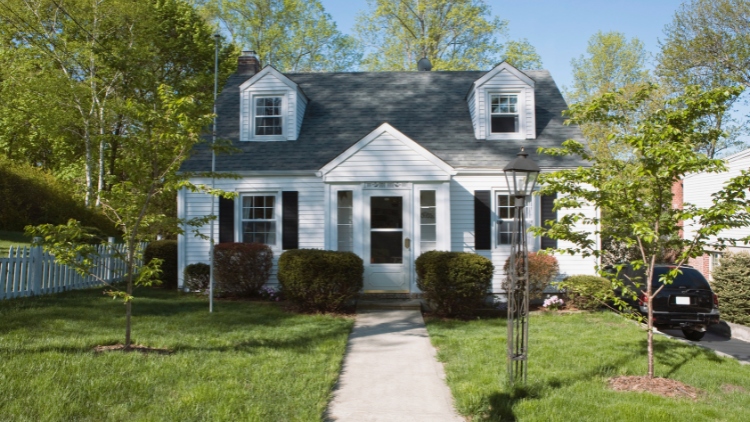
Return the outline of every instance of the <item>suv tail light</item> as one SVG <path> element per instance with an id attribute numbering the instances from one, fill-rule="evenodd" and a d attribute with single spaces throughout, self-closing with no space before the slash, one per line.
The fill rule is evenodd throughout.
<path id="1" fill-rule="evenodd" d="M 638 299 L 639 303 L 639 306 L 647 306 L 648 302 L 648 297 L 646 293 L 642 293 L 639 297 Z"/>
<path id="2" fill-rule="evenodd" d="M 718 309 L 719 307 L 719 302 L 718 297 L 714 292 L 713 297 L 713 301 L 714 307 Z"/>

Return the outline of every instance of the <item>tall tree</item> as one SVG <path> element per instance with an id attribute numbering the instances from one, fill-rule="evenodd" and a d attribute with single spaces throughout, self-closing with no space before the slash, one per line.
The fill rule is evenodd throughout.
<path id="1" fill-rule="evenodd" d="M 621 32 L 603 32 L 599 31 L 588 40 L 587 54 L 571 60 L 571 66 L 573 70 L 573 86 L 564 88 L 563 91 L 568 103 L 582 103 L 587 102 L 607 92 L 622 89 L 625 93 L 632 92 L 649 80 L 649 74 L 645 67 L 647 54 L 642 42 L 636 38 L 629 40 Z M 587 142 L 587 146 L 594 155 L 613 157 L 629 154 L 629 149 L 606 136 L 613 130 L 610 122 L 584 122 L 580 126 Z"/>
<path id="2" fill-rule="evenodd" d="M 541 58 L 536 51 L 535 47 L 529 43 L 527 39 L 523 39 L 518 41 L 510 41 L 505 44 L 504 53 L 504 60 L 515 67 L 521 70 L 534 69 L 542 69 L 543 67 Z"/>
<path id="3" fill-rule="evenodd" d="M 107 177 L 108 189 L 100 191 L 101 209 L 121 231 L 126 245 L 126 286 L 123 292 L 115 288 L 108 292 L 113 296 L 123 298 L 126 305 L 125 348 L 129 347 L 131 340 L 131 315 L 134 284 L 150 282 L 157 269 L 154 265 L 135 268 L 139 242 L 153 237 L 153 227 L 179 232 L 178 221 L 161 208 L 164 198 L 170 198 L 174 203 L 175 192 L 182 187 L 199 189 L 186 181 L 188 176 L 177 171 L 212 119 L 212 95 L 215 42 L 212 29 L 189 4 L 181 0 L 151 0 L 147 2 L 130 3 L 128 32 L 109 37 L 99 43 L 103 66 L 121 75 L 115 85 L 118 100 L 111 110 L 117 131 L 109 134 L 110 146 L 117 146 L 116 173 Z M 46 225 L 27 230 L 44 238 L 44 246 L 81 272 L 93 273 L 86 256 L 94 252 L 92 248 L 79 240 L 86 235 L 78 223 L 72 222 L 61 226 Z M 221 57 L 233 57 L 233 48 L 228 45 Z M 223 77 L 231 71 L 227 59 L 222 66 Z M 209 220 L 206 216 L 186 224 L 201 224 Z"/>
<path id="4" fill-rule="evenodd" d="M 353 69 L 361 58 L 359 47 L 355 39 L 340 32 L 330 16 L 318 0 L 194 0 L 202 13 L 220 28 L 227 31 L 235 43 L 256 52 L 262 65 L 270 64 L 282 71 L 293 72 L 316 71 L 341 71 Z"/>
<path id="5" fill-rule="evenodd" d="M 628 41 L 625 35 L 619 32 L 603 32 L 599 31 L 588 40 L 587 54 L 571 60 L 571 66 L 573 70 L 573 86 L 564 90 L 565 96 L 569 103 L 583 102 L 604 93 L 647 81 L 649 77 L 648 71 L 645 69 L 647 54 L 643 44 L 637 37 Z"/>
<path id="6" fill-rule="evenodd" d="M 435 70 L 486 70 L 497 64 L 502 56 L 502 45 L 499 40 L 507 33 L 507 22 L 491 14 L 490 6 L 482 0 L 367 0 L 371 10 L 359 15 L 356 29 L 360 41 L 372 51 L 363 60 L 362 67 L 367 70 L 416 70 L 416 62 L 424 57 L 429 58 Z"/>
<path id="7" fill-rule="evenodd" d="M 750 87 L 750 3 L 746 0 L 693 0 L 682 5 L 675 14 L 671 23 L 665 27 L 666 38 L 661 44 L 661 51 L 658 57 L 657 73 L 673 90 L 678 92 L 688 85 L 700 85 L 707 89 L 738 84 Z M 730 132 L 733 136 L 700 145 L 700 150 L 712 157 L 726 151 L 748 146 L 741 136 L 747 134 L 750 115 L 735 119 L 731 110 L 723 115 L 708 116 L 707 119 L 717 128 Z"/>
<path id="8" fill-rule="evenodd" d="M 647 295 L 648 315 L 646 322 L 648 329 L 648 377 L 654 377 L 653 320 L 652 300 L 658 291 L 654 291 L 652 283 L 654 265 L 668 247 L 677 251 L 677 265 L 685 263 L 688 258 L 702 255 L 713 239 L 722 229 L 750 225 L 747 193 L 750 182 L 750 172 L 746 171 L 732 180 L 717 194 L 709 207 L 701 208 L 688 204 L 682 209 L 672 208 L 672 184 L 690 173 L 723 171 L 725 166 L 722 160 L 708 158 L 694 147 L 705 138 L 717 138 L 723 136 L 722 132 L 706 123 L 705 116 L 725 110 L 730 102 L 742 91 L 738 87 L 705 92 L 691 86 L 684 94 L 665 103 L 660 96 L 652 98 L 655 88 L 647 86 L 628 96 L 621 92 L 607 93 L 587 103 L 578 103 L 571 106 L 569 122 L 576 124 L 592 122 L 617 123 L 611 127 L 628 127 L 625 131 L 615 130 L 610 135 L 634 150 L 630 160 L 592 155 L 579 143 L 568 139 L 560 149 L 541 149 L 543 153 L 558 155 L 578 155 L 593 164 L 589 167 L 559 171 L 540 176 L 541 194 L 558 193 L 555 207 L 577 209 L 585 204 L 608 210 L 611 215 L 610 224 L 615 225 L 605 234 L 636 248 L 638 255 L 629 259 L 630 266 L 646 269 L 645 287 L 641 293 Z M 601 219 L 571 212 L 550 227 L 533 229 L 536 234 L 572 242 L 573 246 L 563 251 L 604 258 L 608 251 L 600 249 L 593 234 L 602 235 Z M 679 237 L 680 221 L 690 222 L 695 228 L 696 235 L 691 239 Z M 665 284 L 669 284 L 679 272 L 676 268 L 666 276 Z M 620 114 L 623 109 L 650 111 L 642 114 Z M 612 282 L 627 292 L 627 287 L 615 277 Z M 655 100 L 657 105 L 648 107 L 643 104 Z M 628 116 L 636 116 L 635 120 L 628 121 Z"/>

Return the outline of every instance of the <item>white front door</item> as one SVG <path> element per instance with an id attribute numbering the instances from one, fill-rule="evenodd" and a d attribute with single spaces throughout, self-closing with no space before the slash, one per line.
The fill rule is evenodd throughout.
<path id="1" fill-rule="evenodd" d="M 411 190 L 376 189 L 364 191 L 364 257 L 365 267 L 364 292 L 397 293 L 408 293 L 410 289 L 410 282 L 412 255 L 411 211 Z"/>

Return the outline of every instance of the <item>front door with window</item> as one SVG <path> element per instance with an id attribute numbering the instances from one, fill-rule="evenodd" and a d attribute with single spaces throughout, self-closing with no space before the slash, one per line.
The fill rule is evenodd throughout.
<path id="1" fill-rule="evenodd" d="M 412 256 L 411 233 L 411 192 L 400 190 L 366 190 L 364 196 L 364 233 L 365 237 L 364 248 L 365 273 L 364 292 L 370 292 L 409 293 Z"/>

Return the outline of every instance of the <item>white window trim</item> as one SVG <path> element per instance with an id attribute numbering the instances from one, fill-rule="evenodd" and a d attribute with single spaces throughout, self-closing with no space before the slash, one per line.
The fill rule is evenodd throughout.
<path id="1" fill-rule="evenodd" d="M 289 132 L 288 115 L 290 97 L 287 92 L 279 91 L 254 91 L 249 94 L 249 101 L 246 107 L 249 107 L 249 110 L 241 110 L 241 119 L 249 119 L 247 126 L 241 121 L 240 127 L 248 127 L 249 132 L 247 135 L 247 140 L 257 142 L 282 141 L 288 140 Z M 268 97 L 279 97 L 282 99 L 281 112 L 281 119 L 282 135 L 255 135 L 255 100 L 258 98 L 266 98 Z M 245 107 L 243 103 L 241 108 Z"/>
<path id="2" fill-rule="evenodd" d="M 242 216 L 244 197 L 249 196 L 274 196 L 274 218 L 276 225 L 276 243 L 273 245 L 268 245 L 275 254 L 281 253 L 282 249 L 282 217 L 281 190 L 272 190 L 270 191 L 248 192 L 238 192 L 238 199 L 235 203 L 235 238 L 239 242 L 244 242 L 243 234 L 243 214 Z"/>
<path id="3" fill-rule="evenodd" d="M 511 194 L 507 189 L 492 189 L 492 196 L 491 201 L 492 205 L 491 222 L 492 248 L 495 249 L 511 251 L 512 244 L 499 244 L 498 239 L 498 222 L 500 219 L 497 210 L 498 202 L 497 197 L 502 194 L 507 195 Z M 540 218 L 540 203 L 539 199 L 536 195 L 532 195 L 526 199 L 531 201 L 530 206 L 530 215 L 528 215 L 526 220 L 527 228 L 527 244 L 530 252 L 535 251 L 539 249 L 539 238 L 534 236 L 528 232 L 528 228 L 537 225 Z M 514 197 L 510 199 L 514 202 Z"/>
<path id="4" fill-rule="evenodd" d="M 485 99 L 486 139 L 491 140 L 521 140 L 526 139 L 527 128 L 526 115 L 526 94 L 525 90 L 507 90 L 485 90 Z M 491 133 L 492 128 L 491 97 L 494 95 L 517 95 L 518 99 L 517 103 L 519 124 L 519 131 L 510 133 Z"/>

